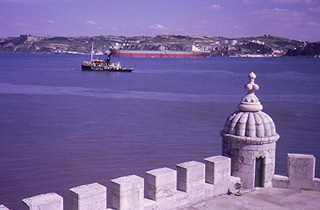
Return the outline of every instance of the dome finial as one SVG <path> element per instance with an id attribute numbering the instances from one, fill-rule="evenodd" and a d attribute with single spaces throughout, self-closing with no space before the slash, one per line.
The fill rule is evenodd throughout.
<path id="1" fill-rule="evenodd" d="M 249 75 L 249 83 L 245 85 L 245 89 L 248 90 L 248 93 L 243 99 L 238 106 L 239 110 L 243 111 L 252 112 L 261 111 L 263 107 L 262 106 L 259 101 L 259 100 L 255 95 L 255 91 L 259 90 L 259 86 L 258 85 L 254 83 L 256 76 L 252 71 Z"/>
<path id="2" fill-rule="evenodd" d="M 254 81 L 256 77 L 256 76 L 252 71 L 249 75 L 249 79 L 250 81 L 249 83 L 245 85 L 245 89 L 248 90 L 248 93 L 252 93 L 258 90 L 259 88 L 259 86 L 258 85 L 254 83 Z"/>

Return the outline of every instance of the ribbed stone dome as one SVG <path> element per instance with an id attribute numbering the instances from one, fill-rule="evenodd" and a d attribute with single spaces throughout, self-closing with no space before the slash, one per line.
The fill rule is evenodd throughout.
<path id="1" fill-rule="evenodd" d="M 227 118 L 223 132 L 226 134 L 237 135 L 235 136 L 246 137 L 255 137 L 259 138 L 270 137 L 276 135 L 276 131 L 274 122 L 273 121 L 270 116 L 265 113 L 261 111 L 255 112 L 249 112 L 237 111 L 232 114 Z"/>
<path id="2" fill-rule="evenodd" d="M 221 136 L 227 139 L 239 141 L 242 141 L 253 144 L 261 144 L 273 142 L 277 141 L 279 139 L 279 135 L 276 132 L 275 124 L 270 116 L 262 111 L 263 107 L 260 103 L 254 92 L 258 90 L 259 86 L 253 82 L 257 76 L 252 72 L 249 76 L 250 82 L 244 86 L 246 90 L 247 88 L 248 93 L 242 100 L 238 106 L 239 110 L 235 112 L 228 117 L 226 121 L 224 130 L 221 131 Z"/>

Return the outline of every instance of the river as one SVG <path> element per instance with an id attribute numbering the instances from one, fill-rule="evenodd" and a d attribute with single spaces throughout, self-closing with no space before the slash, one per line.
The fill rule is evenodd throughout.
<path id="1" fill-rule="evenodd" d="M 316 166 L 316 175 L 320 178 L 320 127 L 320 78 L 319 69 L 320 59 L 306 58 L 219 58 L 197 59 L 148 59 L 120 58 L 123 67 L 137 66 L 132 73 L 109 72 L 81 72 L 80 63 L 90 57 L 82 55 L 0 54 L 0 184 L 0 203 L 11 209 L 20 209 L 24 198 L 48 192 L 55 192 L 65 197 L 69 195 L 69 188 L 85 184 L 96 182 L 109 186 L 110 179 L 132 174 L 144 177 L 145 171 L 161 167 L 175 168 L 175 164 L 192 160 L 202 161 L 204 158 L 221 154 L 221 139 L 219 132 L 223 129 L 226 118 L 237 109 L 237 105 L 247 92 L 243 87 L 248 81 L 248 74 L 253 71 L 257 76 L 256 82 L 261 88 L 255 93 L 264 107 L 263 111 L 270 115 L 273 119 L 280 137 L 277 143 L 276 158 L 276 173 L 286 175 L 286 153 L 313 154 L 318 160 Z M 116 62 L 120 59 L 113 58 L 112 62 Z"/>

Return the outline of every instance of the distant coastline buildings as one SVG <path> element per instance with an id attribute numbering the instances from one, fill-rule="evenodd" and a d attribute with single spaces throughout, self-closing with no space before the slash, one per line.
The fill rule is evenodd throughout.
<path id="1" fill-rule="evenodd" d="M 294 40 L 268 35 L 256 37 L 232 38 L 209 36 L 190 36 L 171 34 L 165 34 L 153 37 L 143 36 L 126 37 L 122 36 L 104 35 L 91 37 L 87 36 L 73 37 L 65 37 L 47 36 L 37 37 L 29 35 L 23 35 L 16 37 L 0 38 L 0 53 L 46 53 L 50 54 L 54 53 L 59 54 L 91 54 L 91 44 L 94 43 L 96 54 L 105 54 L 111 49 L 119 50 L 142 51 L 176 51 L 187 52 L 202 51 L 209 52 L 209 56 L 242 57 L 270 57 L 293 56 L 320 57 L 320 42 L 315 42 L 311 43 Z"/>

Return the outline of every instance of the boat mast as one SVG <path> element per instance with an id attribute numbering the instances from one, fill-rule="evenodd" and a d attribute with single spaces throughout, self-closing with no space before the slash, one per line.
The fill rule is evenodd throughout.
<path id="1" fill-rule="evenodd" d="M 92 43 L 91 56 L 91 63 L 93 60 L 93 47 L 94 43 Z"/>

